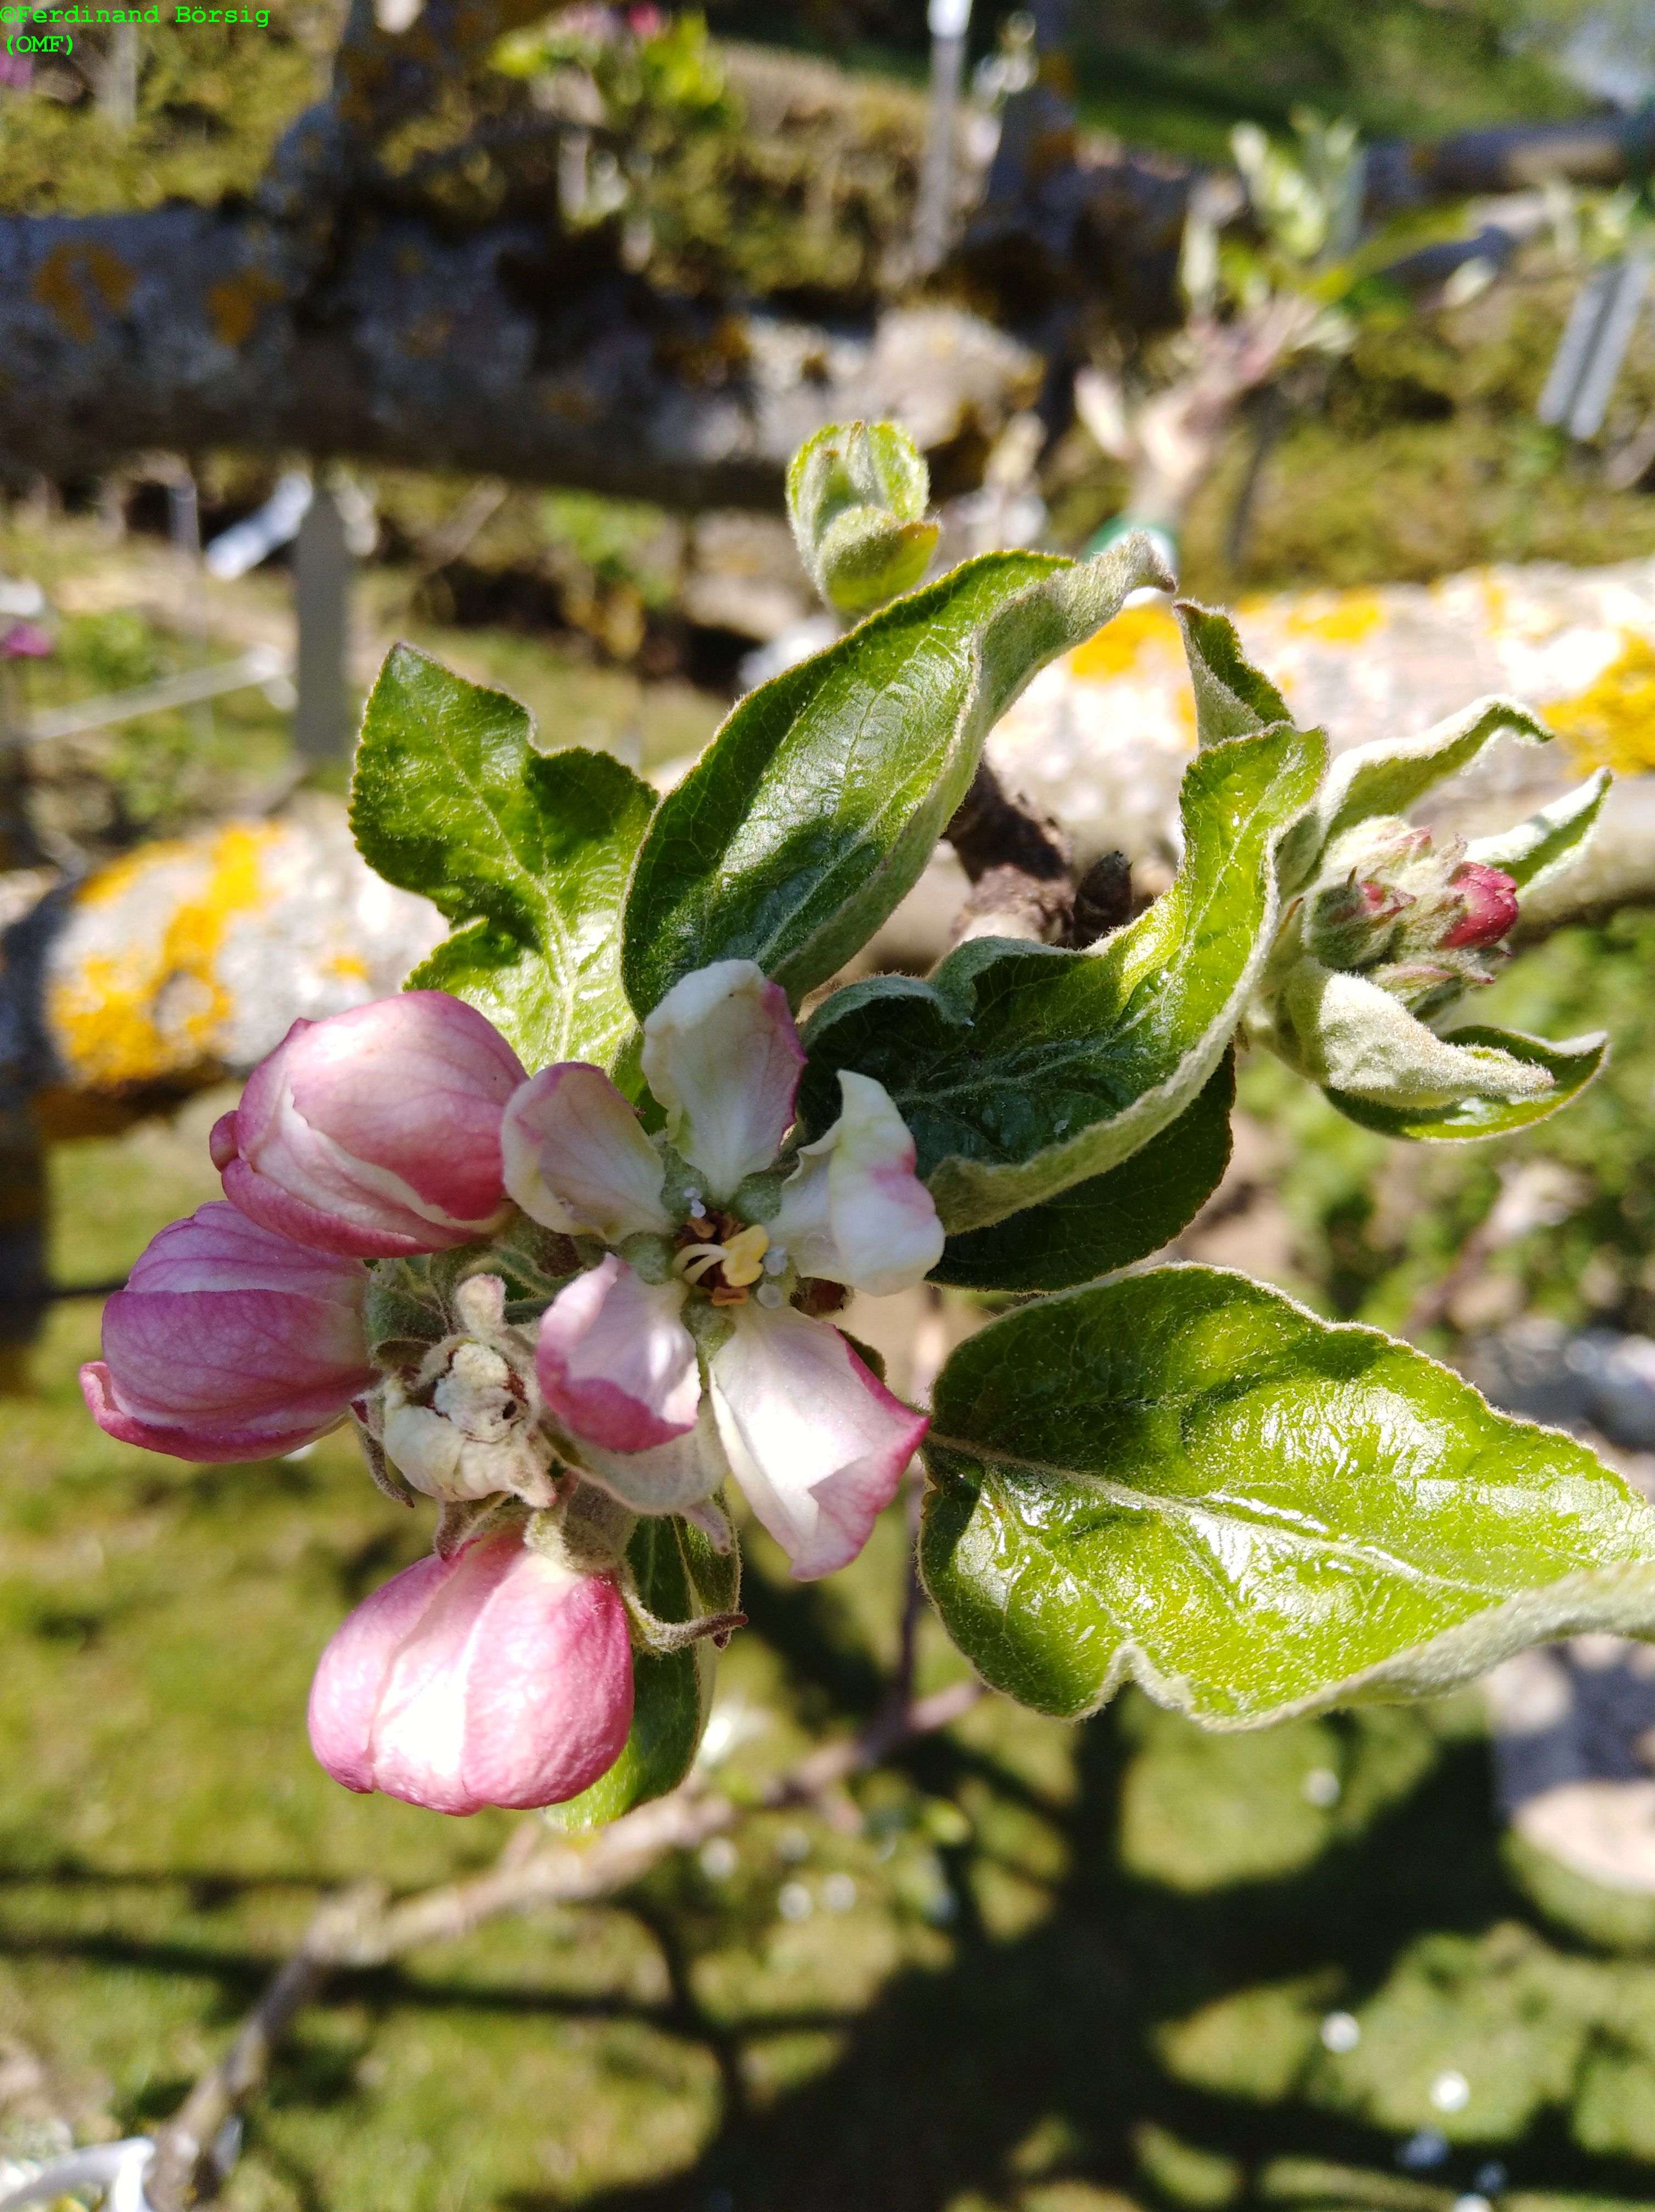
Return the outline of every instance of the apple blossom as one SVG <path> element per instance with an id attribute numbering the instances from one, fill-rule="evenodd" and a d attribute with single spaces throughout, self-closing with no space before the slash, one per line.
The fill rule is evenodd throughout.
<path id="1" fill-rule="evenodd" d="M 944 1232 L 916 1172 L 913 1141 L 883 1086 L 855 1073 L 841 1075 L 841 1117 L 779 1177 L 774 1170 L 792 1121 L 802 1053 L 784 995 L 752 963 L 733 959 L 691 972 L 667 994 L 643 1023 L 643 1073 L 666 1116 L 666 1144 L 652 1146 L 624 1096 L 598 1070 L 563 1065 L 529 1079 L 508 1107 L 502 1140 L 508 1189 L 530 1215 L 552 1229 L 599 1236 L 613 1249 L 555 1297 L 541 1320 L 535 1377 L 563 1451 L 634 1511 L 691 1510 L 733 1472 L 800 1578 L 824 1575 L 856 1555 L 926 1428 L 926 1420 L 891 1395 L 835 1328 L 792 1305 L 803 1281 L 819 1277 L 883 1295 L 919 1282 L 941 1255 Z"/>
<path id="2" fill-rule="evenodd" d="M 215 1126 L 210 1147 L 228 1198 L 252 1220 L 318 1250 L 366 1258 L 433 1252 L 484 1237 L 505 1218 L 499 1132 L 502 1112 L 524 1074 L 516 1055 L 485 1017 L 442 991 L 412 991 L 313 1022 L 300 1020 L 251 1076 L 238 1108 Z"/>
<path id="3" fill-rule="evenodd" d="M 449 1558 L 429 1557 L 394 1577 L 348 1615 L 321 1655 L 309 1701 L 309 1733 L 317 1759 L 338 1782 L 357 1792 L 380 1791 L 440 1812 L 465 1815 L 490 1806 L 520 1810 L 566 1801 L 586 1789 L 612 1765 L 625 1742 L 633 1708 L 632 1663 L 626 1607 L 614 1582 L 546 1557 L 514 1531 L 478 1540 Z"/>
<path id="4" fill-rule="evenodd" d="M 362 1321 L 368 1277 L 360 1264 L 305 1249 L 257 1224 L 221 1200 L 160 1231 L 135 1264 L 126 1288 L 107 1299 L 103 1316 L 103 1358 L 83 1366 L 80 1377 L 88 1405 L 100 1427 L 125 1441 L 201 1462 L 265 1459 L 298 1448 L 337 1423 L 374 1378 Z"/>

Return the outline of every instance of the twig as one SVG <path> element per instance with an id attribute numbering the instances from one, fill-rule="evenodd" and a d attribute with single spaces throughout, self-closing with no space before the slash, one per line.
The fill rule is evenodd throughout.
<path id="1" fill-rule="evenodd" d="M 543 1905 L 592 1901 L 629 1887 L 669 1851 L 693 1850 L 756 1810 L 772 1810 L 820 1798 L 910 1740 L 948 1726 L 978 1700 L 983 1686 L 973 1679 L 881 1712 L 861 1735 L 819 1748 L 745 1802 L 711 1789 L 698 1773 L 672 1795 L 625 1814 L 587 1843 L 562 1840 L 525 1850 L 520 1829 L 489 1873 L 387 1905 L 380 1885 L 360 1885 L 321 1905 L 297 1951 L 281 1968 L 217 2064 L 203 2075 L 158 2138 L 155 2159 L 145 2187 L 154 2212 L 176 2212 L 211 2199 L 220 2179 L 210 2148 L 227 2120 L 263 2085 L 276 2048 L 298 2014 L 339 1970 L 379 1965 L 422 1945 L 462 1937 L 490 1918 Z"/>
<path id="2" fill-rule="evenodd" d="M 1074 915 L 1074 890 L 1069 841 L 1054 818 L 1037 811 L 1019 795 L 1007 793 L 984 762 L 945 832 L 973 885 L 953 928 L 955 942 L 990 935 L 1055 943 L 1067 936 Z"/>

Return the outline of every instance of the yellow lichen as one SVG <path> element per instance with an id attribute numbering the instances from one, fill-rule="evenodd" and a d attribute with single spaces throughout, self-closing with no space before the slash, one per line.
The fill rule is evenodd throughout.
<path id="1" fill-rule="evenodd" d="M 257 910 L 263 893 L 261 854 L 281 833 L 270 826 L 236 826 L 221 832 L 204 855 L 188 844 L 160 845 L 100 872 L 79 893 L 81 906 L 114 911 L 132 901 L 134 927 L 126 939 L 84 952 L 72 967 L 53 978 L 47 994 L 47 1023 L 64 1070 L 75 1083 L 88 1089 L 111 1090 L 155 1081 L 213 1060 L 222 1052 L 230 1000 L 217 971 L 218 957 L 230 925 Z M 145 877 L 199 860 L 204 873 L 183 891 L 159 930 L 143 927 L 143 886 Z"/>
<path id="2" fill-rule="evenodd" d="M 210 286 L 207 295 L 209 313 L 216 334 L 222 343 L 238 349 L 252 337 L 264 308 L 282 300 L 284 288 L 268 272 L 255 268 L 244 270 Z"/>
<path id="3" fill-rule="evenodd" d="M 1183 664 L 1182 638 L 1174 618 L 1165 607 L 1153 604 L 1127 608 L 1068 657 L 1070 673 L 1080 681 L 1104 682 L 1135 672 L 1146 652 L 1170 653 L 1178 665 Z"/>
<path id="4" fill-rule="evenodd" d="M 1379 593 L 1372 590 L 1355 589 L 1338 593 L 1334 604 L 1319 611 L 1297 610 L 1287 615 L 1286 628 L 1290 633 L 1313 637 L 1317 641 L 1337 645 L 1357 645 L 1367 639 L 1386 619 L 1385 605 Z"/>
<path id="5" fill-rule="evenodd" d="M 1621 654 L 1585 689 L 1572 697 L 1546 703 L 1541 712 L 1584 767 L 1608 766 L 1617 773 L 1635 775 L 1655 770 L 1655 643 L 1629 632 Z"/>

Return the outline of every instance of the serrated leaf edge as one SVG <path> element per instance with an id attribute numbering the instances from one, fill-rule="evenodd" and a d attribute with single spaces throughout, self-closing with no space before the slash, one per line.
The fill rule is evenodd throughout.
<path id="1" fill-rule="evenodd" d="M 1182 1713 L 1211 1733 L 1246 1733 L 1352 1704 L 1402 1702 L 1457 1686 L 1532 1644 L 1575 1634 L 1603 1631 L 1655 1642 L 1655 1512 L 1615 1468 L 1596 1462 L 1649 1524 L 1651 1558 L 1581 1571 L 1503 1601 L 1432 1638 L 1301 1697 L 1257 1714 L 1215 1716 L 1201 1709 L 1183 1677 L 1164 1674 L 1131 1638 L 1119 1644 L 1096 1697 L 1057 1716 L 1079 1721 L 1099 1711 L 1125 1683 L 1134 1684 L 1165 1709 Z M 1387 1346 L 1400 1346 L 1513 1427 L 1559 1440 L 1595 1458 L 1581 1441 L 1555 1427 L 1492 1407 L 1463 1376 L 1423 1351 L 1366 1323 L 1329 1322 L 1290 1294 L 1236 1269 L 1175 1262 L 1155 1272 L 1228 1279 L 1284 1304 L 1330 1334 L 1360 1336 Z M 933 1449 L 1003 1465 L 1036 1467 L 1038 1463 L 946 1435 L 934 1428 L 920 1447 L 929 1473 Z M 916 1565 L 922 1585 L 946 1626 L 947 1617 L 931 1587 L 922 1534 Z M 972 1345 L 1031 1309 L 1026 1305 L 1001 1316 L 964 1342 Z M 1047 1306 L 1097 1290 L 1093 1283 L 1030 1303 Z M 962 1651 L 987 1687 L 999 1687 Z M 926 1509 L 942 1486 L 934 1474 Z M 1086 1480 L 1066 1469 L 1063 1480 Z"/>

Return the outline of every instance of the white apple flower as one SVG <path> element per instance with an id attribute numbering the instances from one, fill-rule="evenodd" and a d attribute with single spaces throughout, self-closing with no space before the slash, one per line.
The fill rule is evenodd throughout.
<path id="1" fill-rule="evenodd" d="M 541 1319 L 534 1370 L 545 1416 L 582 1468 L 637 1512 L 691 1511 L 733 1474 L 800 1579 L 827 1574 L 856 1556 L 928 1425 L 887 1391 L 837 1328 L 794 1302 L 822 1302 L 806 1285 L 826 1281 L 885 1296 L 918 1283 L 940 1257 L 945 1237 L 929 1194 L 915 1174 L 915 1143 L 885 1090 L 870 1078 L 842 1073 L 840 1118 L 781 1176 L 774 1171 L 791 1127 L 804 1056 L 783 992 L 752 963 L 731 959 L 685 976 L 645 1020 L 642 1069 L 666 1123 L 654 1141 L 610 1078 L 582 1062 L 559 1063 L 527 1079 L 508 1103 L 501 1137 L 506 1190 L 526 1214 L 550 1229 L 603 1244 L 604 1256 L 558 1293 Z"/>

